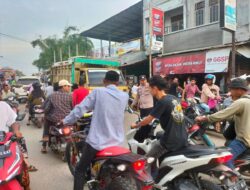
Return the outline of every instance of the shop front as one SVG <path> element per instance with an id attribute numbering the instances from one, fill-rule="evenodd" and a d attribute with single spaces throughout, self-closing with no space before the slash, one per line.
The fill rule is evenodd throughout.
<path id="1" fill-rule="evenodd" d="M 204 76 L 209 73 L 216 74 L 216 84 L 220 86 L 223 92 L 225 85 L 225 79 L 227 75 L 229 62 L 230 48 L 222 48 L 224 49 L 219 49 L 195 52 L 185 54 L 181 54 L 163 57 L 160 57 L 153 59 L 153 75 L 164 75 L 170 78 L 177 77 L 179 78 L 181 86 L 189 77 L 196 77 L 198 85 L 201 87 L 204 82 Z"/>

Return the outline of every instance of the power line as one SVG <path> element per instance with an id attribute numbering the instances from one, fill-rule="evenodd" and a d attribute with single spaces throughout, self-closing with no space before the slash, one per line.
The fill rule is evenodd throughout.
<path id="1" fill-rule="evenodd" d="M 12 35 L 6 34 L 0 32 L 0 35 L 13 39 L 17 40 L 31 44 L 30 43 L 30 41 L 17 37 Z"/>

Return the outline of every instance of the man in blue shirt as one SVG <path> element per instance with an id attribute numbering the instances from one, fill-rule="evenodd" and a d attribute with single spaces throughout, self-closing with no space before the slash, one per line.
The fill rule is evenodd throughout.
<path id="1" fill-rule="evenodd" d="M 121 91 L 116 87 L 119 82 L 119 74 L 115 71 L 108 71 L 104 79 L 104 83 L 105 87 L 96 89 L 89 95 L 78 105 L 74 108 L 71 112 L 63 121 L 64 124 L 72 124 L 76 122 L 85 113 L 89 111 L 93 111 L 93 116 L 92 118 L 90 130 L 86 140 L 85 146 L 83 148 L 82 152 L 83 152 L 79 162 L 76 167 L 74 179 L 74 190 L 82 190 L 84 185 L 84 177 L 88 167 L 91 163 L 91 162 L 95 157 L 97 152 L 108 147 L 115 146 L 122 146 L 124 141 L 125 134 L 124 127 L 124 112 L 126 108 L 128 101 L 128 94 Z"/>

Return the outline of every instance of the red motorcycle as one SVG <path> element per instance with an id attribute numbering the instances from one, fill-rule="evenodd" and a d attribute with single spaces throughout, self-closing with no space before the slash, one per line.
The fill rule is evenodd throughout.
<path id="1" fill-rule="evenodd" d="M 29 188 L 29 178 L 28 173 L 24 173 L 24 169 L 26 165 L 25 165 L 22 153 L 17 142 L 17 138 L 12 134 L 14 133 L 6 133 L 2 131 L 0 131 L 0 190 L 28 190 Z M 24 184 L 21 185 L 24 176 L 25 174 L 26 180 L 27 182 L 28 180 L 28 184 L 24 185 Z"/>

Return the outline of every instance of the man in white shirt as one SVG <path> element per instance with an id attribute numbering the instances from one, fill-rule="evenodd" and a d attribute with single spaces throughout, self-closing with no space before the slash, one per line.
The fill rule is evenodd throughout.
<path id="1" fill-rule="evenodd" d="M 14 133 L 19 137 L 21 137 L 21 133 L 19 131 L 19 125 L 16 121 L 17 114 L 16 116 L 16 114 L 6 102 L 2 101 L 1 102 L 2 96 L 2 92 L 0 92 L 0 113 L 3 113 L 1 114 L 0 125 L 0 130 L 2 131 L 9 132 L 10 128 L 12 128 L 13 133 Z"/>

